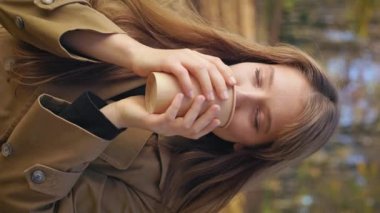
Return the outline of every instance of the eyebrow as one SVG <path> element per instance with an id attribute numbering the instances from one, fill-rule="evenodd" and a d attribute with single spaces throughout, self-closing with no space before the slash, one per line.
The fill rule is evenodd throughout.
<path id="1" fill-rule="evenodd" d="M 271 87 L 273 83 L 274 73 L 275 75 L 275 70 L 273 66 L 269 66 L 270 75 L 269 76 L 269 82 L 268 86 Z"/>
<path id="2" fill-rule="evenodd" d="M 272 86 L 275 73 L 275 70 L 273 66 L 269 66 L 269 73 L 270 71 L 269 77 L 268 88 L 270 88 Z M 265 131 L 265 133 L 268 133 L 271 128 L 272 120 L 270 109 L 271 108 L 267 107 L 268 111 L 267 114 L 266 118 L 267 116 L 267 127 Z"/>

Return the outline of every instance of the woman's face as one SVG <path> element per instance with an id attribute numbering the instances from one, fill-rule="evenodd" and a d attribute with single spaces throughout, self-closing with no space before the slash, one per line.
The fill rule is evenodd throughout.
<path id="1" fill-rule="evenodd" d="M 233 73 L 237 81 L 236 88 L 236 104 L 235 113 L 230 124 L 227 128 L 218 128 L 213 131 L 218 137 L 245 146 L 254 145 L 275 140 L 279 132 L 287 125 L 291 123 L 301 112 L 304 107 L 306 99 L 312 90 L 309 84 L 302 74 L 294 68 L 282 65 L 271 65 L 259 63 L 241 63 L 231 66 Z"/>

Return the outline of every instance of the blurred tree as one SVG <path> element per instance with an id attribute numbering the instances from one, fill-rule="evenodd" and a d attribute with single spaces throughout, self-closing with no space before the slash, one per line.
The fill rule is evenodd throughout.
<path id="1" fill-rule="evenodd" d="M 229 31 L 239 34 L 250 40 L 255 40 L 255 31 L 256 27 L 255 16 L 255 0 L 209 0 L 205 1 L 197 0 L 193 0 L 194 4 L 196 5 L 199 10 L 200 14 L 213 24 L 216 26 L 224 28 Z"/>
<path id="2" fill-rule="evenodd" d="M 356 0 L 354 5 L 353 3 L 353 9 L 352 9 L 354 17 L 355 17 L 353 25 L 354 25 L 354 29 L 358 35 L 358 36 L 362 38 L 366 38 L 368 37 L 369 27 L 370 20 L 372 19 L 374 12 L 375 4 L 375 0 Z"/>

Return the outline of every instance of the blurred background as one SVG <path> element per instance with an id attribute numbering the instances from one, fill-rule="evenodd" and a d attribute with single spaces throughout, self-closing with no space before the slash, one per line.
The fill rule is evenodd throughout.
<path id="1" fill-rule="evenodd" d="M 239 34 L 253 41 L 274 45 L 280 42 L 289 43 L 299 47 L 309 53 L 322 63 L 328 73 L 335 81 L 339 89 L 341 104 L 341 117 L 339 130 L 328 144 L 321 150 L 302 163 L 281 173 L 277 176 L 267 180 L 252 192 L 238 195 L 223 212 L 228 213 L 261 212 L 267 213 L 286 212 L 320 212 L 371 213 L 380 212 L 380 72 L 380 0 L 218 0 L 192 0 L 197 8 L 204 17 L 214 24 Z"/>

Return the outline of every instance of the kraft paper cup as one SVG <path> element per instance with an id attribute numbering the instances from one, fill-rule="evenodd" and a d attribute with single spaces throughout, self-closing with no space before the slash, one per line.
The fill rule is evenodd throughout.
<path id="1" fill-rule="evenodd" d="M 146 85 L 145 96 L 145 102 L 146 108 L 148 112 L 157 114 L 165 112 L 171 103 L 174 98 L 176 94 L 182 92 L 181 88 L 175 76 L 169 74 L 158 72 L 153 72 L 148 76 Z M 217 98 L 213 101 L 205 101 L 202 108 L 201 113 L 208 109 L 212 104 L 217 104 L 220 106 L 221 110 L 218 117 L 221 123 L 220 125 L 222 128 L 228 126 L 234 114 L 236 101 L 236 96 L 235 87 L 229 87 L 228 92 L 229 98 L 226 100 L 222 100 Z M 185 96 L 182 102 L 181 108 L 178 113 L 178 116 L 184 116 L 190 107 L 192 103 L 193 99 Z M 197 95 L 202 93 L 199 85 L 196 79 L 192 78 L 191 79 L 193 87 L 194 97 Z"/>

